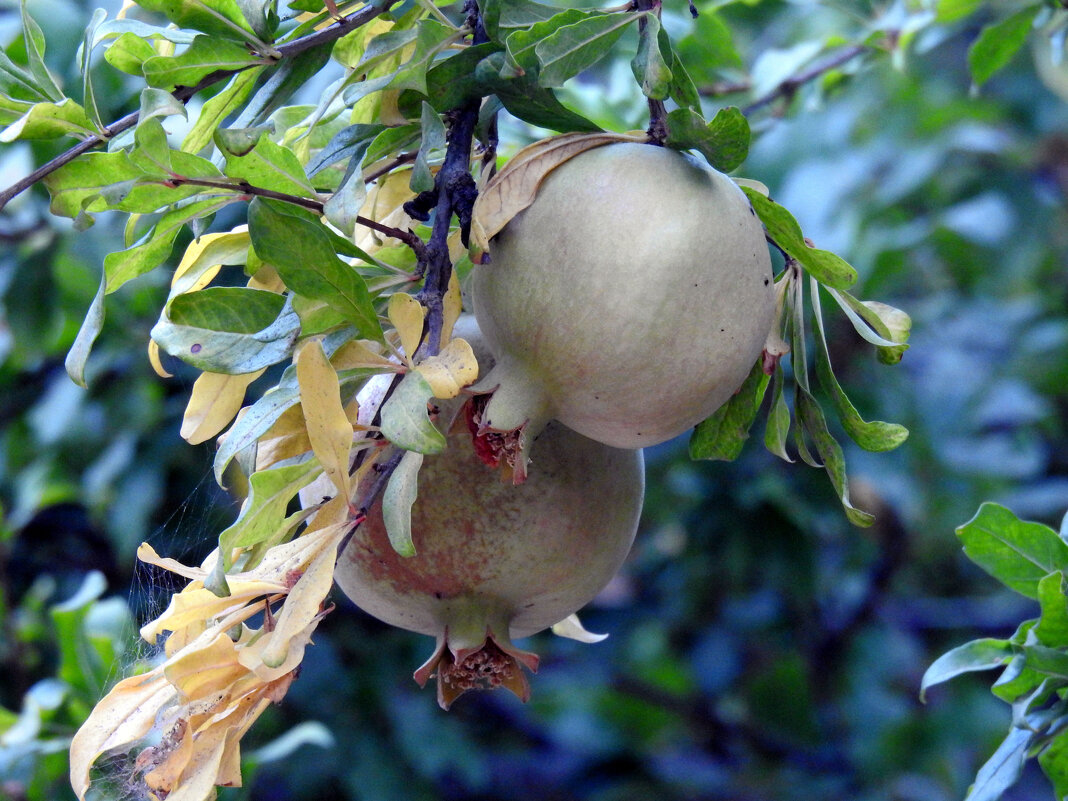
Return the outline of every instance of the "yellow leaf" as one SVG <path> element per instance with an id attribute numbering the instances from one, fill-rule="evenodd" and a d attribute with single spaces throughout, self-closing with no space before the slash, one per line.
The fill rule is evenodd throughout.
<path id="1" fill-rule="evenodd" d="M 269 667 L 277 667 L 284 662 L 292 646 L 302 649 L 307 642 L 301 642 L 299 636 L 319 616 L 323 600 L 331 589 L 336 558 L 336 542 L 340 540 L 342 529 L 336 536 L 332 547 L 323 547 L 292 588 L 275 620 L 275 629 L 264 638 L 267 642 L 262 654 L 262 661 Z"/>
<path id="2" fill-rule="evenodd" d="M 215 797 L 215 786 L 227 740 L 228 729 L 220 727 L 214 727 L 200 733 L 193 741 L 193 753 L 180 776 L 175 782 L 173 791 L 167 796 L 167 801 L 208 801 Z"/>
<path id="3" fill-rule="evenodd" d="M 453 326 L 462 312 L 462 298 L 460 284 L 455 268 L 451 274 L 449 284 L 443 300 L 443 321 L 441 339 L 441 344 L 446 345 L 452 337 Z"/>
<path id="4" fill-rule="evenodd" d="M 194 383 L 183 419 L 180 435 L 191 444 L 199 444 L 218 434 L 234 417 L 241 407 L 247 387 L 263 373 L 262 369 L 252 373 L 232 375 L 204 372 Z"/>
<path id="5" fill-rule="evenodd" d="M 241 225 L 229 232 L 213 233 L 205 234 L 190 243 L 172 277 L 172 295 L 201 289 L 213 279 L 221 267 L 221 262 L 216 262 L 192 283 L 182 280 L 187 273 L 195 273 L 217 258 L 222 251 L 234 251 L 249 247 L 251 240 L 246 225 Z"/>
<path id="6" fill-rule="evenodd" d="M 400 336 L 401 345 L 405 358 L 410 364 L 422 338 L 426 309 L 413 297 L 405 293 L 398 292 L 391 295 L 388 304 L 388 317 Z"/>
<path id="7" fill-rule="evenodd" d="M 148 354 L 150 363 L 154 371 L 162 378 L 170 378 L 174 376 L 163 367 L 160 357 L 159 347 L 155 340 L 150 339 L 148 345 Z"/>
<path id="8" fill-rule="evenodd" d="M 274 292 L 279 294 L 285 291 L 286 287 L 284 283 L 273 266 L 266 264 L 262 264 L 248 280 L 247 286 L 251 288 Z"/>
<path id="9" fill-rule="evenodd" d="M 159 710 L 175 698 L 176 692 L 163 675 L 161 667 L 146 674 L 131 677 L 119 682 L 94 708 L 71 742 L 70 751 L 70 777 L 72 786 L 79 799 L 84 799 L 89 786 L 89 774 L 92 765 L 100 755 L 107 751 L 136 742 L 146 735 L 152 728 Z"/>
<path id="10" fill-rule="evenodd" d="M 189 648 L 166 663 L 164 670 L 167 679 L 181 694 L 184 699 L 202 699 L 218 694 L 225 694 L 227 688 L 248 671 L 238 661 L 234 642 L 226 631 L 216 633 L 214 639 L 198 648 Z"/>
<path id="11" fill-rule="evenodd" d="M 427 380 L 436 398 L 445 399 L 456 397 L 462 388 L 472 383 L 477 379 L 479 369 L 477 360 L 469 343 L 460 337 L 449 341 L 445 348 L 437 355 L 423 360 L 415 369 Z"/>
<path id="12" fill-rule="evenodd" d="M 372 349 L 373 343 L 367 340 L 351 340 L 337 349 L 331 357 L 331 364 L 338 370 L 369 368 L 396 371 L 401 369 L 396 362 Z"/>
<path id="13" fill-rule="evenodd" d="M 137 549 L 137 558 L 144 563 L 154 565 L 192 580 L 204 580 L 210 572 L 202 567 L 193 567 L 187 566 L 172 558 L 160 557 L 153 547 L 144 541 Z"/>
<path id="14" fill-rule="evenodd" d="M 353 429 L 347 417 L 341 400 L 338 376 L 327 358 L 319 340 L 311 340 L 302 347 L 295 357 L 295 363 L 303 410 L 312 449 L 323 468 L 343 497 L 350 498 L 349 468 Z"/>
<path id="15" fill-rule="evenodd" d="M 259 598 L 286 592 L 285 584 L 265 581 L 242 581 L 236 579 L 228 582 L 232 594 L 221 598 L 202 586 L 201 582 L 194 582 L 179 593 L 174 594 L 166 611 L 154 620 L 144 625 L 141 630 L 142 638 L 153 644 L 161 634 L 168 631 L 175 632 L 199 621 L 209 621 L 225 616 Z"/>
<path id="16" fill-rule="evenodd" d="M 367 196 L 361 210 L 360 215 L 399 230 L 410 230 L 413 222 L 403 208 L 405 203 L 416 196 L 410 188 L 411 168 L 404 168 L 393 171 L 377 180 L 368 190 Z M 400 245 L 400 241 L 392 237 L 387 237 L 369 228 L 362 228 L 357 238 L 356 245 L 367 253 L 372 253 L 382 247 Z"/>
<path id="17" fill-rule="evenodd" d="M 307 431 L 307 425 L 300 404 L 295 404 L 287 409 L 260 439 L 256 451 L 256 470 L 266 469 L 278 462 L 311 451 L 311 445 Z"/>
<path id="18" fill-rule="evenodd" d="M 471 241 L 474 254 L 471 260 L 481 264 L 481 254 L 489 251 L 489 241 L 517 214 L 533 202 L 540 184 L 551 171 L 573 157 L 589 149 L 616 142 L 648 142 L 645 134 L 600 132 L 563 134 L 538 141 L 521 149 L 489 182 L 474 204 L 472 215 Z"/>
<path id="19" fill-rule="evenodd" d="M 168 732 L 167 738 L 177 740 L 177 744 L 167 752 L 159 747 L 143 750 L 137 760 L 139 764 L 148 757 L 157 766 L 144 774 L 144 785 L 155 791 L 169 793 L 178 782 L 193 756 L 193 738 L 187 734 L 188 726 L 184 720 L 179 720 L 171 732 Z"/>

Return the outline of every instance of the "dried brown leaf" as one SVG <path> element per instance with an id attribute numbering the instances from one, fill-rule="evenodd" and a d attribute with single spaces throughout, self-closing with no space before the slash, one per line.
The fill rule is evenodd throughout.
<path id="1" fill-rule="evenodd" d="M 518 213 L 533 203 L 540 184 L 551 171 L 575 156 L 589 149 L 618 142 L 647 142 L 645 133 L 626 133 L 598 132 L 594 133 L 569 133 L 547 138 L 531 144 L 519 151 L 490 181 L 474 204 L 471 235 L 474 262 L 481 263 L 482 255 L 489 251 L 489 241 Z"/>

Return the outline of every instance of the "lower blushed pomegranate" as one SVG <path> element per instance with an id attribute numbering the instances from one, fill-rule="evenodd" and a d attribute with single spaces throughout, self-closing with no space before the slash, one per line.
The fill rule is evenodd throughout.
<path id="1" fill-rule="evenodd" d="M 415 556 L 401 557 L 390 544 L 378 502 L 339 557 L 334 580 L 356 605 L 388 624 L 436 637 L 436 646 L 431 658 L 414 673 L 420 686 L 436 675 L 439 705 L 447 709 L 457 696 L 470 689 L 506 687 L 526 701 L 530 688 L 523 669 L 537 670 L 538 657 L 513 645 L 512 640 L 539 632 L 571 617 L 606 585 L 624 561 L 635 536 L 645 486 L 641 451 L 617 449 L 590 440 L 554 422 L 541 433 L 525 484 L 506 483 L 476 455 L 469 433 L 454 425 L 443 454 L 426 457 L 419 475 L 418 496 L 411 513 Z M 470 320 L 463 320 L 456 330 L 468 339 L 485 365 L 488 356 Z"/>

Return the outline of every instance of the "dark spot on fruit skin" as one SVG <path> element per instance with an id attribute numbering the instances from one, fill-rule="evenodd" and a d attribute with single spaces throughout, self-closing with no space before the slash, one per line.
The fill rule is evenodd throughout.
<path id="1" fill-rule="evenodd" d="M 720 331 L 721 333 L 725 332 L 725 328 L 721 328 Z"/>
<path id="2" fill-rule="evenodd" d="M 433 594 L 434 596 L 437 600 L 441 600 L 443 598 L 443 594 L 439 591 L 435 591 Z"/>
<path id="3" fill-rule="evenodd" d="M 768 278 L 765 278 L 764 280 L 764 284 L 765 286 L 769 285 L 770 281 Z"/>

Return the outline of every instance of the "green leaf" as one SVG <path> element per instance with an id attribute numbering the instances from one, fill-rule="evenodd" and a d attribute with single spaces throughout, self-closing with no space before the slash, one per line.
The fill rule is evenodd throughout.
<path id="1" fill-rule="evenodd" d="M 469 47 L 458 53 L 435 63 L 426 73 L 426 98 L 437 111 L 443 113 L 474 99 L 480 98 L 491 91 L 476 74 L 477 65 L 486 57 L 496 52 L 500 52 L 500 46 L 494 43 L 485 43 Z M 406 98 L 401 98 L 402 111 L 407 109 Z"/>
<path id="2" fill-rule="evenodd" d="M 433 391 L 424 377 L 415 370 L 405 375 L 381 410 L 381 430 L 383 435 L 396 445 L 406 450 L 428 455 L 441 453 L 446 445 L 445 437 L 429 419 L 427 405 L 433 396 Z"/>
<path id="3" fill-rule="evenodd" d="M 59 663 L 56 675 L 71 687 L 89 695 L 96 695 L 102 690 L 112 665 L 102 664 L 86 633 L 86 621 L 94 605 L 107 589 L 107 582 L 103 574 L 94 571 L 87 574 L 75 594 L 64 602 L 51 608 L 50 615 L 56 634 L 55 640 L 59 648 Z"/>
<path id="4" fill-rule="evenodd" d="M 1061 728 L 1062 733 L 1051 742 L 1038 756 L 1038 761 L 1043 771 L 1053 786 L 1055 798 L 1063 799 L 1068 793 L 1068 735 Z"/>
<path id="5" fill-rule="evenodd" d="M 298 89 L 302 87 L 326 65 L 330 55 L 330 44 L 326 43 L 309 49 L 291 58 L 287 58 L 273 68 L 271 76 L 255 94 L 231 125 L 236 128 L 250 127 L 262 123 L 273 113 L 284 105 Z"/>
<path id="6" fill-rule="evenodd" d="M 423 102 L 421 112 L 421 127 L 422 133 L 420 147 L 414 164 L 410 181 L 410 187 L 413 192 L 419 193 L 433 189 L 434 185 L 434 178 L 430 168 L 430 161 L 435 156 L 446 146 L 446 133 L 444 125 L 440 117 L 428 103 Z"/>
<path id="7" fill-rule="evenodd" d="M 146 87 L 141 91 L 138 121 L 139 126 L 150 118 L 165 118 L 169 116 L 180 116 L 184 119 L 188 119 L 187 107 L 171 93 L 160 89 Z"/>
<path id="8" fill-rule="evenodd" d="M 984 0 L 937 0 L 936 5 L 937 20 L 942 23 L 953 22 L 964 18 L 971 15 L 976 11 L 984 4 Z"/>
<path id="9" fill-rule="evenodd" d="M 1034 3 L 999 22 L 984 27 L 979 36 L 968 50 L 968 63 L 975 85 L 980 86 L 1008 64 L 1016 53 L 1026 41 L 1038 13 L 1043 6 L 1039 3 Z"/>
<path id="10" fill-rule="evenodd" d="M 149 116 L 140 120 L 135 131 L 135 147 L 131 154 L 131 159 L 140 163 L 149 162 L 151 167 L 155 167 L 161 175 L 169 175 L 172 169 L 170 156 L 171 152 L 166 133 L 158 117 Z"/>
<path id="11" fill-rule="evenodd" d="M 1058 571 L 1068 571 L 1068 545 L 1050 528 L 1040 523 L 1021 521 L 1009 509 L 994 503 L 983 503 L 974 517 L 956 530 L 966 554 L 982 568 L 1010 588 L 1030 598 L 1038 599 L 1040 582 L 1049 574 Z"/>
<path id="12" fill-rule="evenodd" d="M 81 105 L 66 97 L 57 103 L 43 102 L 35 104 L 22 117 L 6 127 L 0 135 L 0 142 L 10 142 L 20 139 L 50 139 L 62 136 L 76 136 L 83 138 L 96 134 L 96 130 Z"/>
<path id="13" fill-rule="evenodd" d="M 411 518 L 411 509 L 418 496 L 418 475 L 424 459 L 424 454 L 413 451 L 406 451 L 390 478 L 382 498 L 382 510 L 383 520 L 390 543 L 398 554 L 405 557 L 415 556 L 416 552 L 412 537 Z"/>
<path id="14" fill-rule="evenodd" d="M 560 13 L 560 8 L 526 0 L 492 0 L 483 4 L 483 20 L 488 34 L 494 41 L 503 41 L 510 32 L 519 29 L 526 29 L 539 22 L 545 21 Z"/>
<path id="15" fill-rule="evenodd" d="M 191 45 L 178 56 L 155 56 L 144 61 L 142 67 L 146 82 L 151 86 L 170 90 L 178 86 L 196 86 L 205 76 L 218 71 L 234 71 L 262 64 L 262 60 L 242 45 L 222 39 L 202 35 L 196 37 Z"/>
<path id="16" fill-rule="evenodd" d="M 168 306 L 168 315 L 174 324 L 217 331 L 252 334 L 270 325 L 282 311 L 286 301 L 282 296 L 272 292 L 242 287 L 210 287 L 199 291 L 177 296 Z"/>
<path id="17" fill-rule="evenodd" d="M 249 332 L 230 332 L 176 322 L 167 314 L 177 309 L 180 320 L 190 319 L 197 321 L 203 318 L 206 323 L 213 323 L 219 318 L 226 318 L 221 321 L 236 326 L 241 324 L 216 307 L 198 309 L 196 303 L 198 296 L 212 290 L 177 296 L 151 331 L 152 338 L 164 351 L 204 371 L 231 374 L 251 373 L 282 361 L 291 355 L 293 346 L 300 333 L 300 319 L 287 303 L 280 313 L 260 330 Z"/>
<path id="18" fill-rule="evenodd" d="M 338 258 L 331 237 L 323 226 L 297 214 L 283 203 L 256 197 L 249 206 L 249 227 L 254 249 L 259 257 L 274 266 L 290 290 L 306 297 L 325 301 L 344 315 L 364 337 L 383 342 L 383 333 L 364 280 L 355 269 Z"/>
<path id="19" fill-rule="evenodd" d="M 503 79 L 498 74 L 505 67 L 506 59 L 505 53 L 497 52 L 480 61 L 475 70 L 478 82 L 494 93 L 510 114 L 533 125 L 563 132 L 578 131 L 592 132 L 602 130 L 599 126 L 564 106 L 550 90 L 538 86 L 536 82 L 536 71 L 517 78 Z"/>
<path id="20" fill-rule="evenodd" d="M 106 293 L 106 280 L 102 272 L 100 286 L 92 301 L 75 339 L 65 359 L 65 368 L 72 381 L 82 387 L 86 387 L 85 374 L 85 368 L 92 346 L 103 327 L 105 316 L 104 300 Z"/>
<path id="21" fill-rule="evenodd" d="M 997 801 L 1017 780 L 1022 772 L 1027 753 L 1036 733 L 1027 729 L 1013 727 L 995 752 L 979 770 L 974 783 L 965 797 L 965 801 Z"/>
<path id="22" fill-rule="evenodd" d="M 971 641 L 946 652 L 928 667 L 921 681 L 920 698 L 924 701 L 927 689 L 964 673 L 991 669 L 1003 666 L 1009 662 L 1013 654 L 1011 645 L 1005 640 L 986 638 Z"/>
<path id="23" fill-rule="evenodd" d="M 740 455 L 759 410 L 769 382 L 769 376 L 762 370 L 762 365 L 759 360 L 753 367 L 742 386 L 729 400 L 708 418 L 696 426 L 689 440 L 689 453 L 691 460 L 703 459 L 732 461 Z"/>
<path id="24" fill-rule="evenodd" d="M 697 149 L 717 171 L 729 172 L 739 166 L 747 158 L 751 135 L 748 121 L 738 108 L 728 107 L 718 111 L 712 121 L 706 123 L 702 116 L 689 108 L 675 109 L 667 114 L 668 137 L 666 141 L 667 146 L 678 150 Z"/>
<path id="25" fill-rule="evenodd" d="M 1061 648 L 1051 648 L 1044 645 L 1022 645 L 1021 650 L 1026 661 L 1027 668 L 1034 670 L 1047 676 L 1051 676 L 1063 682 L 1068 682 L 1068 654 Z"/>
<path id="26" fill-rule="evenodd" d="M 766 448 L 772 453 L 787 462 L 793 462 L 786 450 L 786 444 L 789 434 L 791 422 L 791 413 L 785 400 L 783 390 L 785 382 L 784 373 L 781 364 L 776 364 L 772 380 L 772 399 L 766 426 L 764 440 Z"/>
<path id="27" fill-rule="evenodd" d="M 540 86 L 547 88 L 560 86 L 568 79 L 591 67 L 607 55 L 612 45 L 638 17 L 630 12 L 616 12 L 591 16 L 560 28 L 536 44 L 534 50 L 540 67 L 538 81 Z"/>
<path id="28" fill-rule="evenodd" d="M 242 71 L 235 75 L 223 90 L 205 102 L 193 126 L 186 135 L 181 146 L 181 151 L 196 154 L 212 142 L 214 131 L 248 98 L 264 68 L 258 67 Z"/>
<path id="29" fill-rule="evenodd" d="M 832 369 L 822 316 L 818 283 L 810 277 L 816 347 L 816 370 L 821 385 L 830 397 L 836 413 L 846 432 L 858 445 L 871 452 L 883 452 L 892 450 L 902 444 L 908 437 L 908 429 L 901 425 L 879 421 L 865 421 L 856 409 L 837 380 Z"/>
<path id="30" fill-rule="evenodd" d="M 828 251 L 810 247 L 806 244 L 800 227 L 792 214 L 783 207 L 755 190 L 747 187 L 741 187 L 752 203 L 754 209 L 764 224 L 770 237 L 787 255 L 795 260 L 811 275 L 824 286 L 843 290 L 856 283 L 857 275 L 855 269 L 838 256 Z"/>
<path id="31" fill-rule="evenodd" d="M 798 384 L 795 384 L 795 407 L 799 425 L 812 439 L 823 465 L 840 500 L 847 517 L 855 526 L 869 526 L 875 521 L 871 514 L 855 508 L 850 501 L 844 455 L 841 448 L 828 429 L 822 409 L 809 392 Z"/>
<path id="32" fill-rule="evenodd" d="M 110 153 L 86 153 L 42 179 L 52 196 L 51 211 L 55 214 L 73 218 L 83 211 L 95 212 L 111 208 L 131 212 L 152 212 L 204 191 L 202 187 L 188 185 L 176 187 L 167 183 L 171 178 L 139 153 L 136 160 L 124 151 Z M 182 176 L 202 178 L 223 178 L 222 174 L 208 160 L 174 150 L 170 155 L 172 168 Z M 110 200 L 102 195 L 110 187 L 126 187 L 120 196 Z"/>
<path id="33" fill-rule="evenodd" d="M 236 0 L 138 0 L 138 5 L 146 10 L 161 13 L 182 28 L 191 28 L 208 34 L 212 34 L 242 43 L 256 39 L 254 31 L 245 18 Z"/>
<path id="34" fill-rule="evenodd" d="M 174 240 L 180 230 L 194 219 L 213 213 L 234 200 L 229 198 L 212 198 L 197 201 L 172 210 L 164 214 L 149 233 L 134 245 L 127 249 L 109 254 L 105 257 L 104 266 L 107 279 L 107 293 L 112 293 L 129 281 L 159 266 L 170 256 Z"/>
<path id="35" fill-rule="evenodd" d="M 101 131 L 104 126 L 97 107 L 91 73 L 92 43 L 95 39 L 96 31 L 106 19 L 108 13 L 103 9 L 97 8 L 93 13 L 83 35 L 83 41 L 77 52 L 77 65 L 82 75 L 83 107 L 94 128 Z"/>
<path id="36" fill-rule="evenodd" d="M 104 52 L 104 59 L 115 68 L 125 73 L 136 76 L 142 76 L 142 64 L 149 59 L 160 56 L 152 44 L 141 36 L 131 32 L 127 32 L 120 35 Z"/>
<path id="37" fill-rule="evenodd" d="M 457 38 L 455 30 L 433 19 L 425 19 L 420 21 L 417 27 L 417 34 L 413 55 L 396 72 L 389 85 L 392 89 L 410 89 L 425 95 L 427 91 L 427 73 L 429 66 L 445 46 Z"/>
<path id="38" fill-rule="evenodd" d="M 549 19 L 526 28 L 515 30 L 505 40 L 509 68 L 505 70 L 505 58 L 501 60 L 500 75 L 515 77 L 525 74 L 537 75 L 540 65 L 536 52 L 537 45 L 562 28 L 589 19 L 598 12 L 570 9 L 555 14 Z"/>
<path id="39" fill-rule="evenodd" d="M 46 102 L 52 100 L 45 91 L 38 87 L 33 76 L 27 69 L 13 61 L 4 51 L 0 48 L 0 91 L 14 98 L 34 102 Z"/>
<path id="40" fill-rule="evenodd" d="M 358 124 L 349 126 L 337 132 L 312 160 L 306 166 L 308 176 L 313 176 L 327 167 L 339 161 L 347 160 L 355 161 L 359 166 L 371 144 L 383 131 L 388 130 L 385 126 L 377 124 Z"/>
<path id="41" fill-rule="evenodd" d="M 280 466 L 254 472 L 249 479 L 250 491 L 237 520 L 219 535 L 220 553 L 230 556 L 234 548 L 249 548 L 274 536 L 278 529 L 285 524 L 287 508 L 296 494 L 321 474 L 322 469 L 318 461 L 313 457 L 298 464 Z M 225 569 L 229 569 L 231 564 L 227 558 L 224 562 Z"/>
<path id="42" fill-rule="evenodd" d="M 643 15 L 644 23 L 641 27 L 637 52 L 631 62 L 632 71 L 644 95 L 653 99 L 662 100 L 668 97 L 672 84 L 671 54 L 669 49 L 666 59 L 661 47 L 661 27 L 658 17 L 654 14 L 647 12 Z"/>
<path id="43" fill-rule="evenodd" d="M 27 0 L 21 0 L 21 15 L 23 26 L 23 37 L 29 72 L 33 77 L 36 88 L 47 98 L 58 104 L 64 100 L 65 96 L 52 77 L 44 61 L 45 45 L 45 38 L 43 32 L 27 11 Z"/>
<path id="44" fill-rule="evenodd" d="M 1052 647 L 1068 647 L 1068 602 L 1064 574 L 1057 570 L 1038 581 L 1037 594 L 1041 609 L 1041 615 L 1038 623 L 1033 630 L 1039 642 L 1044 645 Z"/>
<path id="45" fill-rule="evenodd" d="M 669 95 L 680 107 L 692 109 L 699 113 L 701 109 L 701 98 L 696 86 L 683 61 L 675 52 L 668 34 L 661 26 L 658 38 L 659 48 L 671 72 L 671 79 L 669 87 Z"/>
<path id="46" fill-rule="evenodd" d="M 265 133 L 261 133 L 254 147 L 246 152 L 227 150 L 227 140 L 217 132 L 214 140 L 226 157 L 225 174 L 236 179 L 247 181 L 254 186 L 297 196 L 314 197 L 315 191 L 300 162 L 292 150 L 274 143 Z"/>

